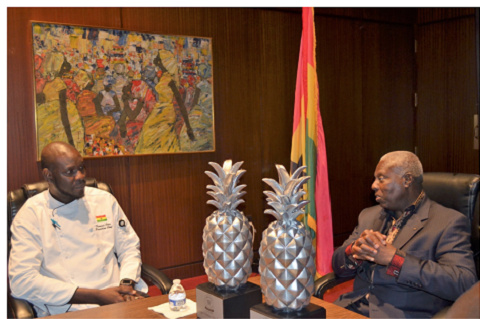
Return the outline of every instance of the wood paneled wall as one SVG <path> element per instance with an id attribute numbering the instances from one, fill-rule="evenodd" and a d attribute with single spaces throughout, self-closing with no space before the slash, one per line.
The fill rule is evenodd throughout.
<path id="1" fill-rule="evenodd" d="M 320 105 L 325 131 L 326 138 L 335 243 L 339 245 L 346 239 L 356 225 L 359 211 L 375 203 L 371 196 L 370 186 L 373 181 L 373 173 L 379 158 L 386 152 L 402 149 L 413 151 L 414 130 L 404 128 L 413 126 L 414 113 L 412 101 L 413 95 L 413 25 L 379 23 L 360 19 L 346 19 L 342 17 L 321 16 L 316 18 L 317 45 L 317 55 L 320 92 Z"/>
<path id="2" fill-rule="evenodd" d="M 476 70 L 475 32 L 475 17 L 473 8 L 459 8 L 451 10 L 441 9 L 419 9 L 419 22 L 417 30 L 418 47 L 417 51 L 418 83 L 417 137 L 418 155 L 422 160 L 425 171 L 441 171 L 471 173 L 479 174 L 479 150 L 474 150 L 474 114 L 478 113 L 478 96 Z"/>
<path id="3" fill-rule="evenodd" d="M 289 165 L 295 83 L 301 32 L 301 13 L 297 10 L 251 9 L 238 8 L 8 8 L 8 62 L 7 77 L 8 153 L 8 190 L 16 189 L 23 184 L 41 179 L 34 146 L 35 134 L 30 20 L 117 28 L 163 34 L 194 35 L 213 38 L 216 152 L 207 153 L 86 159 L 88 175 L 111 184 L 120 203 L 140 237 L 143 261 L 166 271 L 168 276 L 183 278 L 204 273 L 202 265 L 201 240 L 205 218 L 215 210 L 207 205 L 206 185 L 211 182 L 203 172 L 210 169 L 209 161 L 222 162 L 227 158 L 246 162 L 242 165 L 247 171 L 241 181 L 247 185 L 243 211 L 252 218 L 257 231 L 254 246 L 258 249 L 262 231 L 272 219 L 262 213 L 266 207 L 263 192 L 267 188 L 260 180 L 265 177 L 277 178 L 274 163 Z M 335 242 L 338 246 L 353 229 L 360 209 L 373 204 L 370 188 L 373 172 L 379 157 L 386 152 L 398 149 L 414 150 L 415 140 L 413 94 L 415 80 L 413 48 L 415 9 L 317 9 L 315 18 L 317 38 L 317 66 L 319 77 L 321 110 L 326 137 Z"/>

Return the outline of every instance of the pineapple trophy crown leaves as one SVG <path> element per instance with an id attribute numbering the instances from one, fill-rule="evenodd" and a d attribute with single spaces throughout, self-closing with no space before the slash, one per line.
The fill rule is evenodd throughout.
<path id="1" fill-rule="evenodd" d="M 264 191 L 264 194 L 267 195 L 267 204 L 275 209 L 266 209 L 263 213 L 273 215 L 277 220 L 289 222 L 294 221 L 299 215 L 304 214 L 303 208 L 310 202 L 307 200 L 301 200 L 306 193 L 302 187 L 310 178 L 310 176 L 304 176 L 300 177 L 306 166 L 299 167 L 291 176 L 282 165 L 277 164 L 276 167 L 279 177 L 279 182 L 273 179 L 267 178 L 262 179 L 265 183 L 271 187 L 276 192 L 268 191 Z"/>
<path id="2" fill-rule="evenodd" d="M 207 185 L 207 189 L 211 189 L 206 193 L 212 196 L 215 200 L 208 200 L 207 203 L 216 206 L 219 211 L 235 211 L 239 204 L 244 203 L 244 199 L 240 199 L 246 192 L 242 190 L 247 186 L 243 184 L 236 186 L 240 178 L 247 170 L 239 169 L 243 162 L 243 161 L 235 163 L 232 167 L 232 160 L 226 160 L 223 165 L 223 167 L 214 162 L 208 162 L 215 170 L 217 174 L 209 171 L 205 171 L 205 174 L 212 179 L 215 185 Z"/>

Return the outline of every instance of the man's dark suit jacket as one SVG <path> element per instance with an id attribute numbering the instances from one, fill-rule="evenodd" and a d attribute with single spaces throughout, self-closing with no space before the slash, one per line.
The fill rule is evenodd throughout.
<path id="1" fill-rule="evenodd" d="M 364 210 L 360 213 L 358 224 L 351 236 L 344 242 L 343 246 L 335 250 L 332 261 L 334 272 L 341 277 L 351 275 L 356 273 L 353 292 L 342 295 L 335 303 L 345 307 L 369 293 L 369 316 L 374 318 L 399 317 L 430 317 L 443 308 L 449 305 L 477 281 L 472 252 L 470 246 L 470 224 L 468 218 L 459 212 L 444 207 L 426 197 L 416 213 L 412 215 L 398 234 L 393 243 L 396 248 L 407 254 L 398 278 L 386 274 L 386 267 L 365 261 L 355 270 L 345 268 L 345 248 L 360 237 L 361 233 L 368 228 L 380 232 L 387 219 L 387 213 L 378 205 Z"/>

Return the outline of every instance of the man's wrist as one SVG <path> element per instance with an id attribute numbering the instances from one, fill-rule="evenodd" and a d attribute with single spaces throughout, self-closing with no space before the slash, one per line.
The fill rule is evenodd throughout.
<path id="1" fill-rule="evenodd" d="M 355 241 L 353 242 L 349 245 L 346 247 L 345 252 L 346 255 L 349 256 L 353 255 L 353 251 L 352 250 L 353 246 L 355 243 Z"/>
<path id="2" fill-rule="evenodd" d="M 398 278 L 402 267 L 405 260 L 405 253 L 398 249 L 397 249 L 392 259 L 388 265 L 387 266 L 387 272 L 386 270 L 387 275 L 394 276 L 392 277 Z"/>
<path id="3" fill-rule="evenodd" d="M 132 286 L 130 287 L 135 288 L 135 284 L 136 282 L 132 279 L 127 278 L 123 278 L 122 280 L 121 278 L 119 285 L 124 286 Z"/>
<path id="4" fill-rule="evenodd" d="M 102 300 L 103 300 L 101 294 L 102 294 L 102 290 L 98 289 L 93 289 L 83 288 L 77 287 L 77 288 L 73 295 L 71 299 L 68 303 L 73 304 L 98 304 L 103 305 Z"/>
<path id="5" fill-rule="evenodd" d="M 346 267 L 349 269 L 355 269 L 361 265 L 363 261 L 355 258 L 353 257 L 353 253 L 352 249 L 355 243 L 355 240 L 353 243 L 347 246 L 345 250 L 346 260 Z"/>

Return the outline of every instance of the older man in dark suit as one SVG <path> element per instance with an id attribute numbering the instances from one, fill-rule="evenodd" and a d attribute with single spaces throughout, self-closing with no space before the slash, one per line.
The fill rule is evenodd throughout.
<path id="1" fill-rule="evenodd" d="M 422 187 L 423 175 L 423 168 L 417 156 L 410 152 L 399 151 L 386 154 L 380 160 L 375 171 L 372 187 L 379 205 L 365 209 L 360 213 L 358 224 L 354 231 L 341 247 L 335 250 L 332 262 L 335 273 L 340 277 L 355 274 L 354 291 L 343 295 L 335 303 L 371 318 L 402 317 L 411 318 L 430 317 L 443 308 L 449 305 L 477 281 L 469 238 L 470 226 L 467 217 L 457 211 L 446 208 L 431 200 L 425 194 Z"/>

